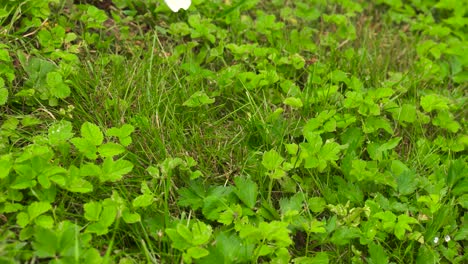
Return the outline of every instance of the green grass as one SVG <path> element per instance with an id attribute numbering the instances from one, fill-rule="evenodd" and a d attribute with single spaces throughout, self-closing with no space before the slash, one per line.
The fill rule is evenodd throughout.
<path id="1" fill-rule="evenodd" d="M 466 6 L 450 6 L 444 1 L 413 1 L 401 4 L 397 1 L 270 1 L 194 1 L 189 10 L 171 14 L 162 1 L 119 0 L 110 8 L 88 0 L 75 5 L 68 1 L 46 1 L 10 2 L 0 9 L 0 233 L 0 262 L 10 263 L 316 263 L 464 263 L 467 234 L 466 100 L 468 63 L 462 50 L 466 44 Z"/>

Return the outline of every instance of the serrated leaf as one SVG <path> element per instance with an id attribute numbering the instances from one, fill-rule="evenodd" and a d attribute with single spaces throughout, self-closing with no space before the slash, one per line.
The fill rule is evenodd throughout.
<path id="1" fill-rule="evenodd" d="M 31 221 L 40 215 L 52 209 L 52 206 L 47 202 L 32 202 L 28 207 L 27 212 L 28 210 L 29 220 Z"/>
<path id="2" fill-rule="evenodd" d="M 195 259 L 199 259 L 208 255 L 209 253 L 209 251 L 201 247 L 192 247 L 187 250 L 187 254 L 189 254 L 191 258 Z"/>
<path id="3" fill-rule="evenodd" d="M 315 213 L 319 213 L 323 212 L 326 206 L 326 202 L 324 198 L 320 197 L 310 197 L 308 201 L 308 207 L 311 211 Z"/>
<path id="4" fill-rule="evenodd" d="M 5 154 L 0 156 L 0 179 L 4 178 L 8 176 L 10 171 L 13 166 L 12 158 L 12 154 Z"/>
<path id="5" fill-rule="evenodd" d="M 59 72 L 54 71 L 52 72 L 47 73 L 46 81 L 49 87 L 50 94 L 57 98 L 63 99 L 69 96 L 71 92 L 70 87 L 63 81 L 62 76 Z"/>
<path id="6" fill-rule="evenodd" d="M 209 96 L 203 91 L 198 91 L 191 95 L 189 99 L 184 102 L 183 105 L 189 107 L 197 107 L 205 105 L 214 103 L 215 101 L 215 99 L 209 98 Z"/>
<path id="7" fill-rule="evenodd" d="M 212 227 L 202 222 L 196 222 L 196 223 L 192 225 L 191 229 L 192 237 L 191 243 L 194 245 L 202 245 L 206 244 L 210 240 L 212 232 Z"/>
<path id="8" fill-rule="evenodd" d="M 111 158 L 106 158 L 103 163 L 102 168 L 102 175 L 100 175 L 100 179 L 102 182 L 109 181 L 115 181 L 119 180 L 126 174 L 132 171 L 133 168 L 133 164 L 129 161 L 121 159 L 115 161 Z"/>
<path id="9" fill-rule="evenodd" d="M 404 236 L 406 231 L 412 231 L 412 229 L 410 225 L 408 224 L 416 224 L 419 222 L 414 218 L 410 217 L 405 214 L 403 214 L 398 216 L 398 221 L 396 225 L 395 226 L 395 232 L 394 230 L 395 235 L 398 239 L 403 240 Z"/>
<path id="10" fill-rule="evenodd" d="M 262 159 L 262 165 L 267 169 L 271 171 L 272 171 L 280 167 L 284 159 L 276 150 L 273 149 L 269 151 L 264 153 Z"/>
<path id="11" fill-rule="evenodd" d="M 303 106 L 302 100 L 300 98 L 292 97 L 288 97 L 282 102 L 285 104 L 290 106 L 294 108 L 302 108 Z"/>
<path id="12" fill-rule="evenodd" d="M 50 258 L 55 257 L 58 250 L 59 244 L 56 233 L 52 230 L 40 227 L 36 227 L 34 231 L 34 242 L 32 243 L 34 250 L 35 255 L 41 258 Z"/>
<path id="13" fill-rule="evenodd" d="M 102 204 L 98 202 L 93 201 L 85 204 L 84 205 L 84 212 L 85 210 L 84 217 L 89 221 L 99 221 L 102 210 Z"/>
<path id="14" fill-rule="evenodd" d="M 253 209 L 257 201 L 258 189 L 258 187 L 256 183 L 249 179 L 241 177 L 236 177 L 234 180 L 236 185 L 236 189 L 234 191 L 235 193 L 242 202 L 250 208 Z"/>
<path id="15" fill-rule="evenodd" d="M 370 258 L 369 261 L 370 264 L 384 264 L 389 263 L 389 259 L 383 247 L 380 245 L 373 242 L 371 242 L 368 247 L 369 247 Z"/>
<path id="16" fill-rule="evenodd" d="M 0 85 L 0 106 L 5 105 L 7 102 L 9 94 L 8 89 L 2 87 L 1 83 Z M 0 80 L 2 80 L 1 77 Z"/>
<path id="17" fill-rule="evenodd" d="M 89 159 L 94 160 L 98 158 L 97 153 L 96 155 L 97 150 L 96 146 L 90 142 L 86 139 L 82 138 L 72 138 L 70 141 L 83 155 Z"/>
<path id="18" fill-rule="evenodd" d="M 54 123 L 50 128 L 49 126 L 48 133 L 49 143 L 54 146 L 67 141 L 68 140 L 73 137 L 74 133 L 72 131 L 72 126 L 71 122 L 64 120 L 59 121 L 61 122 Z"/>
<path id="19" fill-rule="evenodd" d="M 427 112 L 430 112 L 434 110 L 448 110 L 449 108 L 448 104 L 449 100 L 441 95 L 431 94 L 432 95 L 423 96 L 421 97 L 420 102 L 421 107 Z"/>
<path id="20" fill-rule="evenodd" d="M 94 124 L 89 122 L 86 122 L 82 124 L 81 129 L 81 136 L 95 146 L 98 146 L 102 144 L 103 140 L 103 135 L 100 129 L 97 125 Z"/>
<path id="21" fill-rule="evenodd" d="M 414 172 L 409 170 L 407 170 L 403 172 L 397 177 L 397 182 L 398 190 L 401 195 L 408 195 L 412 193 L 416 190 L 417 184 L 416 176 Z"/>
<path id="22" fill-rule="evenodd" d="M 149 194 L 145 194 L 138 196 L 132 201 L 132 205 L 135 207 L 147 207 L 153 203 L 154 199 L 153 195 Z"/>
<path id="23" fill-rule="evenodd" d="M 107 142 L 109 143 L 102 144 L 98 149 L 99 154 L 103 157 L 111 157 L 119 155 L 125 152 L 125 148 L 121 145 L 116 143 L 111 142 Z"/>
<path id="24" fill-rule="evenodd" d="M 332 236 L 330 240 L 333 244 L 340 245 L 344 245 L 349 244 L 349 243 L 352 239 L 360 237 L 360 231 L 358 228 L 352 227 L 343 226 L 335 231 Z"/>

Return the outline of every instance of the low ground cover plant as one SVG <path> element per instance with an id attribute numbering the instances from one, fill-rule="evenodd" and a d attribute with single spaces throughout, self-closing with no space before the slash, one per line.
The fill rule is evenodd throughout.
<path id="1" fill-rule="evenodd" d="M 400 263 L 465 263 L 468 231 L 468 185 L 466 113 L 468 73 L 467 6 L 463 1 L 433 0 L 416 1 L 304 0 L 219 0 L 167 1 L 155 0 L 71 1 L 54 0 L 2 1 L 0 8 L 0 263 Z"/>

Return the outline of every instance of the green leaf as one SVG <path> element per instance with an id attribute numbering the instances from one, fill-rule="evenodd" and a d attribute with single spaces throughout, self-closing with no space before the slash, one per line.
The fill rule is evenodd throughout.
<path id="1" fill-rule="evenodd" d="M 7 177 L 9 175 L 10 171 L 13 166 L 12 158 L 12 154 L 5 154 L 0 156 L 0 179 Z"/>
<path id="2" fill-rule="evenodd" d="M 27 212 L 28 210 L 29 220 L 31 221 L 40 215 L 52 209 L 52 207 L 49 203 L 45 202 L 32 202 L 28 207 Z"/>
<path id="3" fill-rule="evenodd" d="M 311 211 L 315 213 L 319 213 L 323 212 L 326 206 L 326 202 L 324 198 L 320 197 L 310 197 L 308 201 L 308 207 Z"/>
<path id="4" fill-rule="evenodd" d="M 398 239 L 403 240 L 405 232 L 406 231 L 412 231 L 412 229 L 410 225 L 408 224 L 416 224 L 419 222 L 414 218 L 410 217 L 405 214 L 403 214 L 398 216 L 398 221 L 396 225 L 395 226 L 395 235 Z"/>
<path id="5" fill-rule="evenodd" d="M 100 177 L 101 182 L 110 181 L 117 181 L 121 179 L 124 175 L 132 171 L 133 167 L 133 164 L 129 161 L 122 159 L 115 161 L 111 158 L 106 158 L 103 163 L 102 168 L 102 174 Z"/>
<path id="6" fill-rule="evenodd" d="M 185 241 L 191 244 L 192 244 L 193 237 L 192 233 L 191 233 L 189 228 L 185 225 L 181 223 L 178 223 L 176 227 L 177 232 L 181 237 L 185 239 Z"/>
<path id="7" fill-rule="evenodd" d="M 421 107 L 427 112 L 430 112 L 434 110 L 448 110 L 449 108 L 448 104 L 449 100 L 441 95 L 437 94 L 438 95 L 433 94 L 421 97 L 420 102 Z"/>
<path id="8" fill-rule="evenodd" d="M 0 78 L 0 106 L 3 105 L 5 105 L 8 99 L 9 93 L 8 88 L 7 90 L 4 86 L 4 82 L 2 78 Z"/>
<path id="9" fill-rule="evenodd" d="M 235 193 L 241 201 L 251 209 L 253 209 L 257 201 L 258 189 L 258 188 L 257 184 L 250 179 L 245 178 L 241 177 L 236 177 L 234 180 L 236 185 L 236 189 L 234 191 Z"/>
<path id="10" fill-rule="evenodd" d="M 299 98 L 291 97 L 287 97 L 283 102 L 283 103 L 292 107 L 293 108 L 302 108 L 303 106 L 302 100 Z"/>
<path id="11" fill-rule="evenodd" d="M 122 212 L 122 218 L 124 219 L 125 223 L 131 224 L 132 223 L 136 223 L 141 221 L 141 217 L 140 214 L 136 213 L 132 213 L 127 209 Z"/>
<path id="12" fill-rule="evenodd" d="M 198 91 L 191 95 L 189 99 L 183 103 L 184 106 L 191 107 L 197 107 L 205 105 L 214 103 L 215 101 L 215 99 L 209 98 L 207 94 L 203 91 Z"/>
<path id="13" fill-rule="evenodd" d="M 196 222 L 196 223 L 192 225 L 191 229 L 192 237 L 191 243 L 198 246 L 202 245 L 207 244 L 211 237 L 212 233 L 212 227 L 202 222 Z"/>
<path id="14" fill-rule="evenodd" d="M 300 257 L 293 259 L 293 263 L 298 264 L 328 264 L 329 262 L 329 258 L 327 253 L 325 252 L 318 252 L 312 257 Z"/>
<path id="15" fill-rule="evenodd" d="M 128 124 L 124 124 L 122 127 L 118 128 L 113 127 L 106 131 L 107 136 L 111 136 L 118 137 L 120 142 L 123 146 L 129 146 L 132 142 L 131 134 L 133 133 L 135 129 L 132 125 Z"/>
<path id="16" fill-rule="evenodd" d="M 192 245 L 184 239 L 185 238 L 181 236 L 176 229 L 171 228 L 167 228 L 165 231 L 165 232 L 171 240 L 172 241 L 171 246 L 172 247 L 174 248 L 182 251 L 190 247 Z"/>
<path id="17" fill-rule="evenodd" d="M 195 259 L 199 259 L 208 255 L 209 255 L 209 251 L 201 247 L 192 247 L 187 250 L 187 254 L 192 258 Z"/>
<path id="18" fill-rule="evenodd" d="M 81 136 L 95 146 L 98 146 L 102 144 L 103 140 L 103 135 L 99 127 L 96 125 L 89 122 L 86 122 L 82 124 L 81 129 Z"/>
<path id="19" fill-rule="evenodd" d="M 49 143 L 54 146 L 56 146 L 68 140 L 73 137 L 74 133 L 72 131 L 72 126 L 71 122 L 64 120 L 59 121 L 61 122 L 57 122 L 53 124 L 53 125 L 49 127 L 48 132 Z"/>
<path id="20" fill-rule="evenodd" d="M 27 226 L 30 222 L 29 216 L 28 214 L 24 212 L 21 212 L 17 214 L 16 218 L 16 222 L 19 226 L 23 228 Z"/>
<path id="21" fill-rule="evenodd" d="M 330 240 L 332 243 L 340 246 L 348 244 L 352 239 L 360 237 L 360 231 L 357 227 L 352 227 L 342 226 L 333 233 L 333 235 Z"/>
<path id="22" fill-rule="evenodd" d="M 369 247 L 370 258 L 368 263 L 371 264 L 384 264 L 389 263 L 389 259 L 383 247 L 379 244 L 377 244 L 373 242 L 371 242 L 368 247 Z"/>
<path id="23" fill-rule="evenodd" d="M 47 75 L 46 80 L 50 90 L 50 94 L 57 98 L 63 99 L 69 96 L 71 92 L 71 91 L 68 85 L 63 81 L 62 76 L 59 72 L 52 71 L 54 72 L 52 72 L 47 73 Z"/>
<path id="24" fill-rule="evenodd" d="M 397 182 L 398 190 L 401 195 L 408 195 L 414 192 L 416 189 L 418 183 L 414 172 L 409 170 L 407 170 L 403 172 L 397 177 Z"/>
<path id="25" fill-rule="evenodd" d="M 97 153 L 96 155 L 97 150 L 96 146 L 86 139 L 82 138 L 72 138 L 70 141 L 84 156 L 91 160 L 94 160 L 98 158 Z"/>
<path id="26" fill-rule="evenodd" d="M 56 257 L 56 254 L 59 248 L 59 242 L 56 233 L 52 230 L 40 227 L 36 227 L 34 231 L 34 242 L 32 243 L 34 250 L 35 255 L 41 258 L 49 258 Z"/>
<path id="27" fill-rule="evenodd" d="M 121 145 L 116 143 L 110 142 L 109 142 L 99 146 L 98 150 L 99 154 L 103 157 L 111 157 L 116 156 L 125 152 L 125 148 Z"/>
<path id="28" fill-rule="evenodd" d="M 135 207 L 147 207 L 149 206 L 153 203 L 154 199 L 153 195 L 149 194 L 144 194 L 139 196 L 138 196 L 133 200 L 132 205 Z"/>
<path id="29" fill-rule="evenodd" d="M 272 171 L 280 167 L 284 159 L 276 150 L 273 149 L 269 151 L 264 153 L 262 159 L 262 165 L 267 169 L 271 171 Z"/>
<path id="30" fill-rule="evenodd" d="M 93 201 L 85 204 L 84 205 L 84 212 L 85 210 L 84 217 L 89 221 L 99 221 L 102 210 L 102 204 L 98 202 Z"/>

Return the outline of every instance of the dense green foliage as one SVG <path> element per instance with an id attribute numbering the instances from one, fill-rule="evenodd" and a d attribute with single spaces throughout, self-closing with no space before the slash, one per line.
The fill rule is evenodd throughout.
<path id="1" fill-rule="evenodd" d="M 260 263 L 467 263 L 468 231 L 467 103 L 468 73 L 468 3 L 464 0 L 329 0 L 194 0 L 190 9 L 173 14 L 161 0 L 68 1 L 56 0 L 0 0 L 0 263 Z"/>

